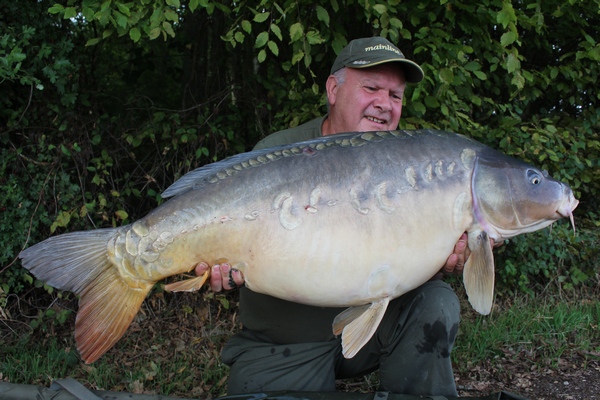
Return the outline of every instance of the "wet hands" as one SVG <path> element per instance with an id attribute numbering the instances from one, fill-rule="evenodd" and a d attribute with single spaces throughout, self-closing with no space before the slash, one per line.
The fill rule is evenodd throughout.
<path id="1" fill-rule="evenodd" d="M 210 283 L 211 289 L 215 292 L 219 292 L 223 290 L 232 290 L 244 285 L 244 280 L 242 272 L 234 268 L 233 269 L 229 263 L 214 264 L 211 269 L 207 263 L 202 262 L 197 264 L 194 270 L 197 276 L 202 275 L 210 270 Z"/>
<path id="2" fill-rule="evenodd" d="M 470 250 L 468 246 L 468 236 L 466 232 L 461 235 L 461 236 L 455 246 L 452 254 L 448 258 L 445 264 L 439 273 L 435 275 L 432 279 L 441 279 L 444 275 L 455 274 L 459 274 L 463 273 L 464 266 L 470 255 Z M 494 248 L 501 246 L 503 241 L 497 243 L 492 239 L 490 237 L 490 245 Z"/>
<path id="3" fill-rule="evenodd" d="M 448 258 L 446 262 L 441 271 L 441 273 L 446 274 L 460 274 L 463 272 L 464 266 L 470 254 L 470 251 L 468 247 L 468 237 L 466 233 L 463 233 L 455 245 L 453 252 Z"/>

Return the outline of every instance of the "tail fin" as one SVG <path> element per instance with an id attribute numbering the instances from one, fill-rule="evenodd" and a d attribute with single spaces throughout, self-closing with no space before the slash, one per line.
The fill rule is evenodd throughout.
<path id="1" fill-rule="evenodd" d="M 85 363 L 91 363 L 98 359 L 121 338 L 140 308 L 142 302 L 153 285 L 143 281 L 136 282 L 137 286 L 133 288 L 123 280 L 116 265 L 111 262 L 108 255 L 107 244 L 117 234 L 117 229 L 99 229 L 90 231 L 74 232 L 52 237 L 25 250 L 20 255 L 23 266 L 39 279 L 56 288 L 73 292 L 79 295 L 79 309 L 76 320 L 75 335 L 78 349 Z"/>

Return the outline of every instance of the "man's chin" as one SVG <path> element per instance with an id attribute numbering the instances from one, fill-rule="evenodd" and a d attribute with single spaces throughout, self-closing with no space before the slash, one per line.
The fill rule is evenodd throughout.
<path id="1" fill-rule="evenodd" d="M 385 131 L 392 130 L 389 126 L 388 124 L 384 124 L 378 123 L 368 120 L 367 119 L 367 123 L 361 124 L 361 131 Z"/>

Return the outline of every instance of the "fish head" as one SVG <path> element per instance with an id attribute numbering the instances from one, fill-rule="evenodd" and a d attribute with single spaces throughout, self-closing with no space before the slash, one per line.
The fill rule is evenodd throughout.
<path id="1" fill-rule="evenodd" d="M 490 237 L 497 241 L 513 237 L 522 233 L 532 232 L 543 228 L 564 217 L 569 217 L 575 230 L 573 211 L 579 203 L 569 186 L 550 177 L 547 172 L 528 164 L 502 154 L 494 152 L 488 155 L 478 156 L 474 164 L 472 180 L 472 193 L 474 201 L 474 212 L 477 220 Z"/>

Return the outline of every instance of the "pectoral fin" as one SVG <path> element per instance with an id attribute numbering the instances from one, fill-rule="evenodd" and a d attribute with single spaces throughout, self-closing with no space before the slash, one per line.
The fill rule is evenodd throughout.
<path id="1" fill-rule="evenodd" d="M 494 262 L 492 248 L 487 234 L 481 230 L 469 233 L 468 243 L 471 253 L 464 267 L 463 278 L 464 284 L 469 301 L 474 309 L 478 312 L 485 315 L 489 314 L 493 304 L 495 275 L 494 274 Z"/>
<path id="2" fill-rule="evenodd" d="M 191 292 L 199 290 L 206 281 L 210 275 L 210 269 L 202 275 L 188 279 L 172 283 L 165 285 L 165 290 L 169 292 Z"/>
<path id="3" fill-rule="evenodd" d="M 385 298 L 377 302 L 361 306 L 351 307 L 345 310 L 337 316 L 334 320 L 332 328 L 335 335 L 342 334 L 342 352 L 345 358 L 353 358 L 363 346 L 371 339 L 382 319 L 389 303 L 389 298 Z"/>

